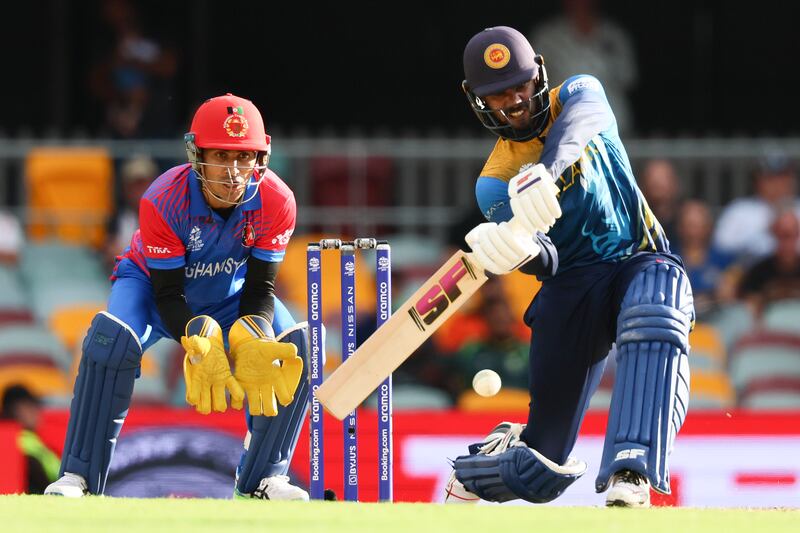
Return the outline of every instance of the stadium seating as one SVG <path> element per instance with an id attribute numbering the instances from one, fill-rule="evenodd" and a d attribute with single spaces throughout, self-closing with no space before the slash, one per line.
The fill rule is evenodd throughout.
<path id="1" fill-rule="evenodd" d="M 749 307 L 743 303 L 736 303 L 728 305 L 721 309 L 706 321 L 717 330 L 728 354 L 731 350 L 741 337 L 747 334 L 753 330 L 755 326 L 755 320 Z"/>
<path id="2" fill-rule="evenodd" d="M 736 404 L 736 397 L 734 389 L 726 373 L 718 370 L 702 370 L 691 367 L 690 404 L 690 409 L 722 409 L 733 408 Z"/>
<path id="3" fill-rule="evenodd" d="M 769 333 L 762 332 L 749 335 L 740 340 L 731 356 L 730 369 L 731 380 L 740 401 L 744 398 L 748 388 L 752 389 L 753 384 L 760 382 L 774 383 L 774 379 L 800 379 L 800 336 Z M 762 392 L 769 389 L 761 387 Z"/>
<path id="4" fill-rule="evenodd" d="M 788 299 L 774 302 L 768 305 L 763 312 L 762 321 L 762 327 L 767 330 L 777 332 L 782 332 L 790 334 L 796 334 L 800 333 L 800 300 L 796 299 Z"/>
<path id="5" fill-rule="evenodd" d="M 749 409 L 780 410 L 800 410 L 800 377 L 787 378 L 783 377 L 760 379 L 751 381 L 740 397 L 740 406 Z"/>
<path id="6" fill-rule="evenodd" d="M 65 348 L 49 329 L 41 325 L 33 323 L 34 324 L 17 324 L 0 327 L 0 360 L 7 356 L 26 354 L 49 359 L 53 366 L 64 372 L 69 371 L 71 364 L 71 356 Z"/>
<path id="7" fill-rule="evenodd" d="M 98 303 L 88 303 L 68 305 L 57 309 L 50 315 L 47 323 L 52 332 L 56 335 L 69 352 L 73 352 L 78 349 L 80 349 L 80 345 L 89 328 L 91 321 L 96 314 L 105 308 L 105 303 L 96 302 Z"/>
<path id="8" fill-rule="evenodd" d="M 113 210 L 113 168 L 111 156 L 104 148 L 55 147 L 40 147 L 30 151 L 26 158 L 24 171 L 27 202 L 30 218 L 28 228 L 29 237 L 34 240 L 56 237 L 64 241 L 81 244 L 89 244 L 97 248 L 101 247 L 105 241 L 106 223 Z"/>
<path id="9" fill-rule="evenodd" d="M 143 355 L 140 375 L 134 384 L 133 399 L 134 404 L 163 405 L 170 405 L 172 393 L 169 382 L 169 369 L 174 365 L 176 356 L 182 360 L 183 350 L 177 342 L 171 339 L 161 339 L 148 349 Z"/>
<path id="10" fill-rule="evenodd" d="M 727 356 L 725 346 L 722 338 L 716 328 L 709 324 L 697 323 L 689 336 L 690 352 L 689 360 L 692 371 L 697 370 L 703 370 L 709 372 L 724 372 L 727 367 Z"/>
<path id="11" fill-rule="evenodd" d="M 28 300 L 21 284 L 22 280 L 17 269 L 0 266 L 0 312 L 7 312 L 11 314 L 15 311 L 20 311 L 29 310 Z"/>

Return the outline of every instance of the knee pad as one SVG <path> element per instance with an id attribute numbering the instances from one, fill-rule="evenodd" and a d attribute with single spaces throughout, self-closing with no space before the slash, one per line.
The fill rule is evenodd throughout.
<path id="1" fill-rule="evenodd" d="M 605 490 L 612 475 L 622 469 L 634 470 L 648 477 L 654 489 L 669 494 L 668 456 L 675 438 L 685 418 L 688 406 L 689 392 L 688 338 L 693 314 L 692 297 L 688 279 L 682 269 L 670 262 L 652 264 L 634 278 L 624 298 L 618 319 L 617 338 L 617 367 L 601 466 L 595 488 L 599 493 Z"/>
<path id="2" fill-rule="evenodd" d="M 90 493 L 102 494 L 105 487 L 110 461 L 131 400 L 134 382 L 141 362 L 142 348 L 134 331 L 123 322 L 107 312 L 100 312 L 94 318 L 83 343 L 83 349 L 70 408 L 70 414 L 61 467 L 61 475 L 68 471 L 85 477 Z"/>
<path id="3" fill-rule="evenodd" d="M 468 491 L 487 501 L 504 502 L 516 499 L 521 499 L 534 503 L 546 503 L 555 499 L 586 472 L 587 466 L 585 462 L 570 457 L 564 465 L 559 465 L 548 459 L 535 450 L 520 443 L 496 455 L 470 455 L 458 457 L 453 464 L 456 478 L 463 484 Z"/>
<path id="4" fill-rule="evenodd" d="M 236 490 L 240 493 L 247 494 L 251 493 L 256 489 L 263 478 L 286 474 L 299 437 L 301 427 L 308 408 L 309 385 L 308 380 L 308 326 L 305 321 L 281 333 L 276 339 L 281 342 L 291 342 L 298 347 L 298 355 L 304 360 L 303 371 L 293 400 L 287 407 L 279 406 L 277 415 L 273 417 L 247 415 L 249 431 L 244 444 L 244 451 L 237 472 Z"/>

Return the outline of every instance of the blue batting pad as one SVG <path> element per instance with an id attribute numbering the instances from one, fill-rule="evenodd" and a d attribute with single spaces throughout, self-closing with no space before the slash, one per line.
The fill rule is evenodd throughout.
<path id="1" fill-rule="evenodd" d="M 126 324 L 107 312 L 100 312 L 94 318 L 83 343 L 83 350 L 70 407 L 70 415 L 61 468 L 61 476 L 66 472 L 82 475 L 86 479 L 90 493 L 100 494 L 104 492 L 109 466 L 119 434 L 128 411 L 132 395 L 134 382 L 141 362 L 142 350 L 137 336 Z"/>
<path id="2" fill-rule="evenodd" d="M 691 290 L 688 279 L 681 268 L 669 262 L 660 262 L 649 266 L 633 279 L 622 302 L 617 329 L 617 367 L 601 466 L 596 482 L 596 491 L 605 491 L 612 474 L 624 469 L 639 472 L 650 480 L 653 488 L 663 493 L 670 493 L 668 459 L 674 440 L 684 421 L 688 407 L 689 391 L 688 337 L 694 312 Z"/>
<path id="3" fill-rule="evenodd" d="M 570 458 L 564 466 L 557 465 L 534 450 L 525 446 L 515 446 L 497 455 L 470 455 L 458 457 L 454 462 L 455 477 L 472 493 L 487 501 L 504 502 L 516 499 L 521 499 L 534 503 L 546 503 L 553 500 L 562 494 L 564 490 L 584 474 L 587 468 L 586 463 Z"/>
<path id="4" fill-rule="evenodd" d="M 298 349 L 298 354 L 303 360 L 303 369 L 300 381 L 292 402 L 287 406 L 278 406 L 278 414 L 273 417 L 247 415 L 249 434 L 249 442 L 245 441 L 245 450 L 237 470 L 237 492 L 249 495 L 256 489 L 263 478 L 286 474 L 298 440 L 303 421 L 307 411 L 309 390 L 308 377 L 308 360 L 307 323 L 303 322 L 283 333 L 279 340 L 295 344 Z"/>

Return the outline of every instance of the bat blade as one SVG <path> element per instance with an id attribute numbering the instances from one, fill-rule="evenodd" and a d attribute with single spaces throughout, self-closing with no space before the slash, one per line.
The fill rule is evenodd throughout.
<path id="1" fill-rule="evenodd" d="M 430 336 L 488 280 L 487 276 L 467 252 L 458 251 L 408 299 L 405 303 L 342 364 L 331 375 L 314 393 L 322 405 L 340 421 L 359 405 Z"/>

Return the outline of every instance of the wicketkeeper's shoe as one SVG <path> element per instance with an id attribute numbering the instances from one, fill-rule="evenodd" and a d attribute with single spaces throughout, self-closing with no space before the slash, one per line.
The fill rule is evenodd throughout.
<path id="1" fill-rule="evenodd" d="M 45 495 L 63 496 L 63 497 L 78 498 L 88 494 L 88 487 L 86 481 L 82 476 L 67 472 L 63 476 L 54 482 L 47 486 L 44 492 Z"/>
<path id="2" fill-rule="evenodd" d="M 610 506 L 640 508 L 650 507 L 650 484 L 646 477 L 639 473 L 629 470 L 621 470 L 613 475 L 610 481 L 610 487 L 606 499 L 606 505 Z"/>
<path id="3" fill-rule="evenodd" d="M 270 477 L 263 478 L 256 489 L 250 494 L 250 498 L 286 501 L 309 501 L 309 494 L 301 488 L 293 485 L 289 482 L 289 477 L 284 475 L 278 475 Z"/>
<path id="4" fill-rule="evenodd" d="M 482 442 L 470 446 L 470 453 L 482 455 L 495 455 L 506 451 L 510 446 L 519 441 L 520 435 L 526 425 L 507 422 L 502 422 L 496 426 Z M 480 498 L 466 489 L 457 479 L 453 470 L 450 475 L 445 490 L 444 502 L 448 504 L 478 503 Z"/>

